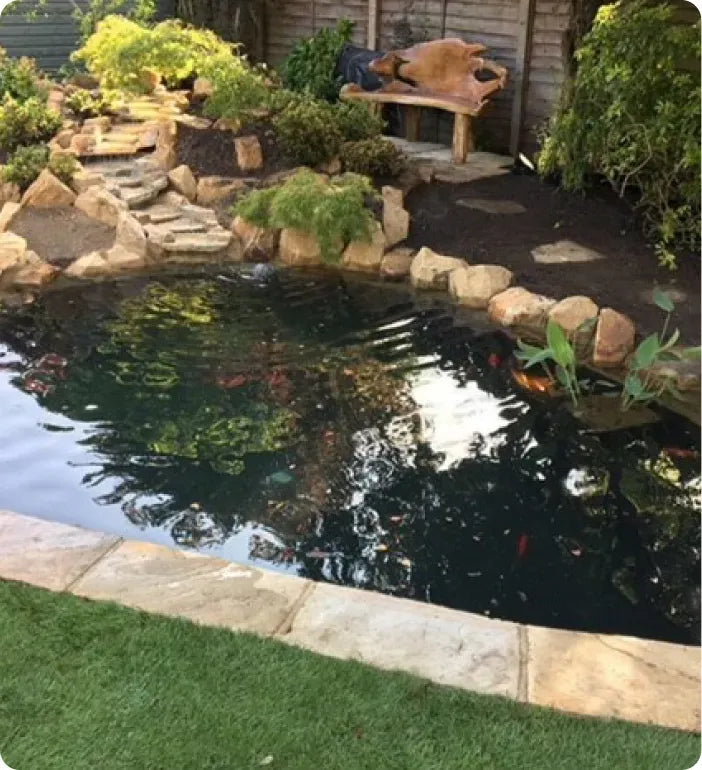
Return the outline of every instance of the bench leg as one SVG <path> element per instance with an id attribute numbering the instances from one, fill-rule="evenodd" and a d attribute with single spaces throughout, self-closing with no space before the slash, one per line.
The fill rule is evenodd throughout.
<path id="1" fill-rule="evenodd" d="M 404 112 L 406 131 L 406 140 L 415 142 L 419 140 L 420 134 L 421 108 L 414 106 L 406 106 Z"/>
<path id="2" fill-rule="evenodd" d="M 458 164 L 462 164 L 466 162 L 467 153 L 475 151 L 475 147 L 472 129 L 472 121 L 471 116 L 463 114 L 456 113 L 454 123 L 453 145 L 452 148 L 454 162 Z"/>

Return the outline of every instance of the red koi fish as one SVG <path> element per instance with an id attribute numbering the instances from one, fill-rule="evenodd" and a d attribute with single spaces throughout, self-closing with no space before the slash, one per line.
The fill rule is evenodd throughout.
<path id="1" fill-rule="evenodd" d="M 699 457 L 699 453 L 695 450 L 679 448 L 670 448 L 664 448 L 662 451 L 670 457 L 678 459 L 695 459 Z"/>
<path id="2" fill-rule="evenodd" d="M 228 376 L 226 375 L 221 375 L 217 377 L 216 382 L 217 386 L 224 389 L 231 389 L 240 387 L 244 385 L 248 382 L 247 376 L 242 374 Z"/>
<path id="3" fill-rule="evenodd" d="M 529 535 L 523 534 L 518 538 L 517 545 L 517 555 L 520 559 L 525 557 L 528 551 L 529 545 Z"/>
<path id="4" fill-rule="evenodd" d="M 54 353 L 47 353 L 37 363 L 37 368 L 63 368 L 67 366 L 68 362 L 64 357 Z"/>
<path id="5" fill-rule="evenodd" d="M 29 378 L 24 381 L 24 390 L 28 393 L 36 393 L 40 395 L 46 395 L 53 391 L 53 387 L 35 378 Z"/>
<path id="6" fill-rule="evenodd" d="M 488 357 L 487 362 L 490 367 L 494 368 L 498 368 L 503 364 L 503 359 L 496 353 L 491 353 Z"/>

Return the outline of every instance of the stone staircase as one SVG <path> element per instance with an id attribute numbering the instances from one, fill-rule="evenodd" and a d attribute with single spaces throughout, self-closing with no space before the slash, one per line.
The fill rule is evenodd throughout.
<path id="1" fill-rule="evenodd" d="M 148 157 L 125 161 L 107 161 L 87 163 L 84 166 L 85 170 L 102 175 L 106 181 L 108 191 L 126 203 L 129 209 L 137 209 L 154 202 L 159 195 L 169 187 L 167 173 L 160 168 L 157 163 Z"/>

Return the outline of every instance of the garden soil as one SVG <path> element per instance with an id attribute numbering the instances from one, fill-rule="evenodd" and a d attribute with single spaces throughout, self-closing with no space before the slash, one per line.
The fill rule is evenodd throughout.
<path id="1" fill-rule="evenodd" d="M 80 256 L 99 250 L 108 249 L 115 244 L 115 230 L 72 207 L 60 208 L 29 208 L 22 209 L 12 222 L 11 231 L 27 240 L 28 247 L 50 263 L 64 266 Z"/>
<path id="2" fill-rule="evenodd" d="M 630 208 L 605 186 L 587 197 L 564 191 L 541 181 L 534 175 L 511 173 L 458 185 L 437 182 L 416 188 L 408 195 L 407 205 L 412 217 L 409 244 L 416 248 L 427 246 L 440 253 L 462 257 L 470 264 L 501 264 L 514 271 L 516 283 L 536 292 L 557 298 L 582 294 L 590 296 L 602 307 L 612 307 L 631 316 L 644 334 L 659 330 L 663 315 L 652 302 L 651 293 L 656 285 L 670 292 L 677 305 L 672 324 L 680 328 L 682 339 L 686 344 L 698 344 L 700 339 L 700 258 L 691 254 L 680 255 L 678 269 L 673 272 L 658 266 L 652 245 L 643 238 L 640 227 Z M 560 241 L 570 241 L 598 253 L 602 257 L 594 261 L 576 263 L 540 264 L 535 261 L 532 249 Z M 524 207 L 521 213 L 488 213 L 465 206 L 466 198 L 506 202 L 520 206 L 501 206 L 508 209 Z"/>

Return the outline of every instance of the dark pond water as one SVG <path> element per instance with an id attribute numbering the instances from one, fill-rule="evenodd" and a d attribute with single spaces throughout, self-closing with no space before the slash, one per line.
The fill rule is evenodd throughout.
<path id="1" fill-rule="evenodd" d="M 699 642 L 699 444 L 696 428 L 669 414 L 654 426 L 602 434 L 588 433 L 557 400 L 526 393 L 511 378 L 510 342 L 500 333 L 473 328 L 440 307 L 417 307 L 406 290 L 289 274 L 265 284 L 234 272 L 225 274 L 133 280 L 55 291 L 31 306 L 0 313 L 0 403 L 3 407 L 0 452 L 0 507 L 125 535 L 204 551 L 290 573 L 362 587 L 518 621 L 687 642 Z"/>

